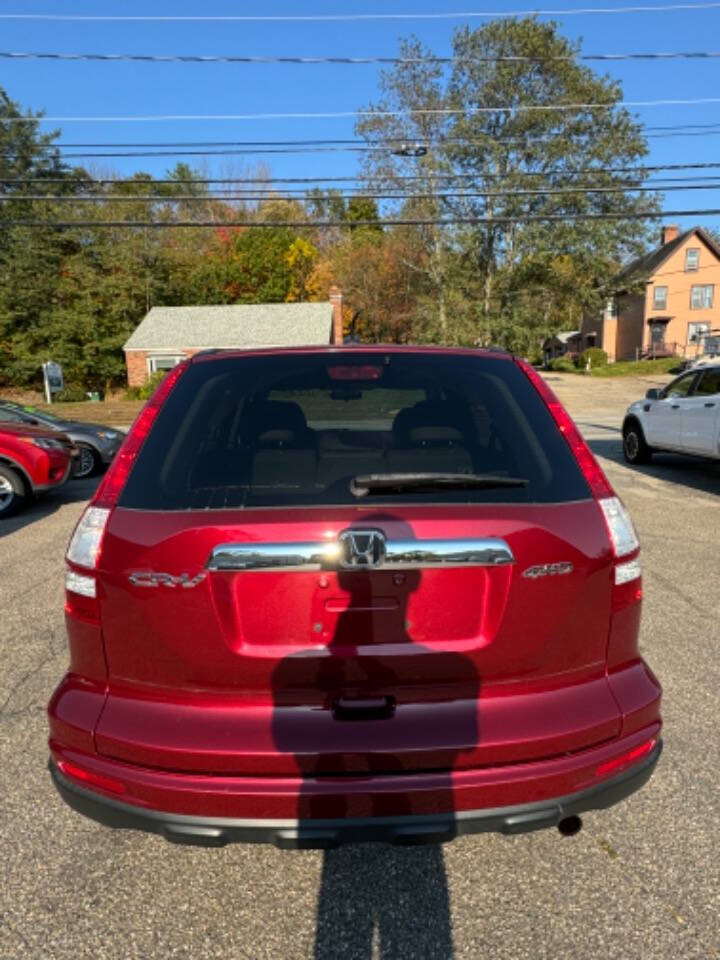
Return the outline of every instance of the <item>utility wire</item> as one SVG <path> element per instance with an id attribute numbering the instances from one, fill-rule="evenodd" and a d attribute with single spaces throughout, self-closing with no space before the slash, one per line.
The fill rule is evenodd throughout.
<path id="1" fill-rule="evenodd" d="M 110 145 L 100 145 L 104 151 L 81 152 L 64 144 L 58 144 L 48 148 L 51 152 L 56 149 L 61 151 L 60 156 L 65 160 L 115 158 L 199 157 L 230 157 L 234 156 L 345 153 L 376 153 L 384 151 L 392 152 L 392 146 L 385 144 L 377 146 L 372 145 L 342 146 L 255 147 L 240 146 L 236 149 L 217 149 L 213 144 L 203 145 L 205 149 L 188 150 L 184 148 L 155 150 L 133 150 L 109 151 Z M 461 147 L 483 146 L 487 147 L 489 143 L 498 144 L 506 144 L 551 143 L 562 139 L 567 141 L 571 137 L 565 136 L 514 139 L 497 139 L 476 143 L 468 142 L 457 145 Z M 661 139 L 720 135 L 720 126 L 702 131 L 672 132 L 645 135 L 650 139 Z M 13 159 L 17 152 L 0 153 L 1 159 Z M 74 152 L 64 152 L 71 148 Z"/>
<path id="2" fill-rule="evenodd" d="M 205 140 L 162 141 L 83 142 L 63 141 L 53 145 L 49 149 L 62 148 L 138 148 L 197 147 L 202 146 L 217 147 L 304 146 L 344 145 L 342 146 L 365 145 L 368 141 L 363 139 L 316 138 L 312 139 L 215 141 Z M 394 147 L 409 143 L 430 146 L 459 145 L 463 146 L 486 145 L 490 138 L 481 139 L 444 137 L 440 138 L 407 138 L 397 137 L 372 140 L 372 145 Z M 698 124 L 680 124 L 656 126 L 645 126 L 643 132 L 647 135 L 653 132 L 682 131 L 697 131 L 701 134 L 705 131 L 720 128 L 720 120 L 708 123 Z M 557 133 L 544 136 L 528 138 L 492 138 L 492 143 L 525 143 L 529 140 L 541 142 L 557 139 Z"/>
<path id="3" fill-rule="evenodd" d="M 267 177 L 173 178 L 153 178 L 138 180 L 131 177 L 114 178 L 39 177 L 0 178 L 0 185 L 54 183 L 68 185 L 75 183 L 87 185 L 126 184 L 137 185 L 170 184 L 174 185 L 185 184 L 195 185 L 214 184 L 273 184 L 302 183 L 307 184 L 330 183 L 352 183 L 388 179 L 398 182 L 408 183 L 428 180 L 426 175 L 397 175 L 390 178 L 357 176 L 290 177 Z M 720 162 L 702 162 L 643 165 L 639 167 L 590 167 L 571 170 L 519 171 L 513 175 L 525 177 L 547 177 L 610 174 L 641 174 L 669 170 L 720 169 Z M 467 180 L 473 181 L 481 177 L 485 179 L 506 179 L 503 175 L 480 172 L 474 173 L 435 174 L 435 180 L 439 182 L 459 182 Z"/>
<path id="4" fill-rule="evenodd" d="M 13 60 L 93 61 L 106 62 L 181 63 L 211 63 L 261 65 L 392 65 L 478 63 L 528 63 L 590 61 L 654 61 L 716 59 L 720 58 L 720 51 L 602 53 L 598 54 L 571 54 L 559 56 L 537 56 L 515 55 L 457 57 L 453 56 L 406 57 L 369 56 L 361 57 L 337 56 L 283 56 L 211 55 L 181 54 L 174 55 L 43 52 L 24 52 L 0 51 L 0 59 Z"/>
<path id="5" fill-rule="evenodd" d="M 536 137 L 510 138 L 460 139 L 449 138 L 421 140 L 351 140 L 333 139 L 258 141 L 206 141 L 124 142 L 60 142 L 44 147 L 49 153 L 86 148 L 104 151 L 145 147 L 142 152 L 62 153 L 64 159 L 132 157 L 187 156 L 220 156 L 338 152 L 373 152 L 398 150 L 409 143 L 412 147 L 449 146 L 467 147 L 500 144 L 550 143 L 573 135 L 569 133 L 563 136 L 556 134 Z M 720 135 L 720 122 L 706 124 L 683 124 L 660 127 L 646 127 L 644 133 L 647 138 L 659 138 Z M 13 159 L 17 151 L 0 152 L 0 158 Z M 191 147 L 208 149 L 186 150 Z M 151 152 L 145 148 L 158 148 Z"/>
<path id="6" fill-rule="evenodd" d="M 533 112 L 567 112 L 583 110 L 650 107 L 703 105 L 720 103 L 720 97 L 618 101 L 608 103 L 536 104 L 501 104 L 484 107 L 471 107 L 460 109 L 447 108 L 392 111 L 368 110 L 227 114 L 182 114 L 103 116 L 35 116 L 3 117 L 3 123 L 89 123 L 93 122 L 112 123 L 116 122 L 247 121 L 300 119 L 343 119 L 363 117 L 384 118 L 415 116 L 432 116 L 479 115 L 500 112 L 516 113 Z"/>
<path id="7" fill-rule="evenodd" d="M 720 2 L 702 2 L 697 3 L 610 7 L 593 7 L 539 10 L 437 12 L 415 13 L 411 12 L 330 14 L 248 15 L 119 15 L 23 13 L 12 13 L 0 14 L 0 20 L 12 20 L 90 22 L 349 22 L 403 20 L 458 20 L 508 18 L 530 16 L 560 16 L 593 15 L 706 10 L 720 8 Z"/>
<path id="8" fill-rule="evenodd" d="M 720 207 L 685 210 L 651 211 L 644 213 L 626 213 L 525 214 L 509 217 L 479 217 L 475 216 L 447 218 L 358 220 L 349 222 L 344 220 L 280 221 L 237 220 L 175 221 L 144 220 L 140 221 L 83 221 L 79 220 L 61 221 L 30 219 L 18 219 L 2 220 L 3 226 L 55 228 L 138 227 L 151 227 L 161 229 L 172 229 L 180 227 L 207 228 L 253 227 L 262 228 L 301 228 L 308 229 L 342 227 L 442 226 L 482 224 L 489 225 L 502 225 L 521 222 L 567 222 L 573 220 L 613 221 L 658 219 L 720 215 Z"/>

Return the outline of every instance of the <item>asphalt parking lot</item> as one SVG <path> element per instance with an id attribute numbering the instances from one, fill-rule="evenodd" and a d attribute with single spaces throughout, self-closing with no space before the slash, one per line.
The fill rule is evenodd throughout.
<path id="1" fill-rule="evenodd" d="M 103 829 L 69 811 L 54 793 L 47 771 L 45 705 L 66 664 L 63 618 L 63 553 L 72 528 L 95 484 L 79 480 L 0 526 L 0 649 L 3 665 L 0 683 L 0 954 L 4 958 L 288 958 L 412 960 L 416 958 L 697 958 L 720 957 L 720 816 L 718 711 L 720 624 L 720 466 L 665 455 L 646 468 L 626 468 L 621 459 L 619 426 L 625 403 L 643 393 L 646 383 L 614 384 L 555 377 L 552 385 L 565 400 L 632 513 L 642 539 L 645 594 L 643 653 L 664 684 L 665 751 L 656 775 L 643 791 L 608 812 L 587 815 L 583 832 L 571 839 L 549 831 L 512 838 L 491 835 L 462 838 L 442 848 L 395 849 L 376 844 L 327 852 L 291 852 L 237 845 L 214 851 L 173 846 L 156 837 Z"/>

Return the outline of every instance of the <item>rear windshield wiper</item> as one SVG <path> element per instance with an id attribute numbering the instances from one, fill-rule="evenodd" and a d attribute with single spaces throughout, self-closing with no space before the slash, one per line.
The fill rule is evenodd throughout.
<path id="1" fill-rule="evenodd" d="M 430 491 L 438 489 L 489 489 L 507 487 L 525 487 L 529 481 L 525 478 L 486 474 L 434 473 L 383 473 L 379 474 L 357 475 L 350 483 L 351 492 L 357 497 L 364 497 L 374 493 L 412 491 Z"/>

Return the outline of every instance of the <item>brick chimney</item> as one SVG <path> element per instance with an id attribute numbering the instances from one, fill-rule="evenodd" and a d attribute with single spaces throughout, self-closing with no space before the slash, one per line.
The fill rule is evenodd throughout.
<path id="1" fill-rule="evenodd" d="M 332 345 L 342 345 L 344 341 L 343 326 L 342 304 L 343 300 L 340 288 L 336 286 L 331 286 L 329 293 L 329 299 L 332 306 L 332 322 L 331 337 L 330 341 Z"/>
<path id="2" fill-rule="evenodd" d="M 663 225 L 661 232 L 661 245 L 664 245 L 676 239 L 679 233 L 679 225 Z"/>

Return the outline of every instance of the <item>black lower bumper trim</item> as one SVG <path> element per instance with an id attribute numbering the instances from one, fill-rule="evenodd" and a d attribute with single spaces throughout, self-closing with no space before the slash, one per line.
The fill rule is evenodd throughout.
<path id="1" fill-rule="evenodd" d="M 565 818 L 593 810 L 608 808 L 641 788 L 651 777 L 662 750 L 661 740 L 645 760 L 616 777 L 574 794 L 530 804 L 449 814 L 321 820 L 273 820 L 209 818 L 158 812 L 123 803 L 77 786 L 64 776 L 50 760 L 49 767 L 55 785 L 66 803 L 76 811 L 108 827 L 137 829 L 159 834 L 176 843 L 205 846 L 223 846 L 230 842 L 267 842 L 282 848 L 325 849 L 352 842 L 379 841 L 402 845 L 411 845 L 446 842 L 462 834 L 485 832 L 516 834 L 557 826 Z"/>

